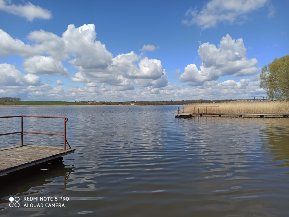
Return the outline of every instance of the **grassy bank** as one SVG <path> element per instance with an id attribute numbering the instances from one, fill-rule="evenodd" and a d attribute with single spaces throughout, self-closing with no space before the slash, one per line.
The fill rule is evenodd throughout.
<path id="1" fill-rule="evenodd" d="M 283 101 L 232 101 L 234 102 L 214 103 L 195 103 L 187 105 L 184 106 L 184 112 L 189 113 L 196 113 L 225 114 L 280 114 L 289 113 L 289 102 Z"/>

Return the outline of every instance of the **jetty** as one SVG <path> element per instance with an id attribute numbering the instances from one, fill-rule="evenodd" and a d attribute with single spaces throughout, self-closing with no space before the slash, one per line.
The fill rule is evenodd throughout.
<path id="1" fill-rule="evenodd" d="M 193 106 L 192 105 L 190 109 L 185 109 L 185 107 L 181 108 L 183 109 L 178 108 L 177 113 L 174 118 L 184 118 L 207 117 L 217 117 L 238 118 L 289 118 L 289 113 L 279 113 L 281 112 L 272 113 L 266 112 L 268 113 L 253 112 L 255 113 L 246 112 L 245 110 L 247 109 L 242 109 L 245 111 L 239 112 L 233 112 L 235 111 L 228 112 L 224 112 L 224 109 L 220 108 L 219 105 L 209 105 L 201 106 L 203 105 L 199 105 L 197 106 Z"/>
<path id="2" fill-rule="evenodd" d="M 0 177 L 20 170 L 51 161 L 58 160 L 64 156 L 75 151 L 75 149 L 71 148 L 67 139 L 67 126 L 68 118 L 63 116 L 37 116 L 21 115 L 19 116 L 4 116 L 0 117 L 0 122 L 2 118 L 3 119 L 9 119 L 13 118 L 20 119 L 20 129 L 19 131 L 0 133 L 0 136 L 15 135 L 19 135 L 20 145 L 11 146 L 11 147 L 0 148 Z M 27 131 L 29 130 L 24 129 L 24 125 L 25 119 L 35 119 L 63 119 L 63 131 L 61 132 Z M 25 135 L 38 135 L 55 136 L 59 136 L 63 138 L 63 143 L 61 147 L 49 145 L 25 144 Z"/>

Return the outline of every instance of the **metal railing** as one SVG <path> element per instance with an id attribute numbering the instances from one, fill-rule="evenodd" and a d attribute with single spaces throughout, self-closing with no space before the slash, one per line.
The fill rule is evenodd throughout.
<path id="1" fill-rule="evenodd" d="M 21 141 L 20 146 L 24 146 L 24 135 L 30 134 L 33 135 L 39 135 L 58 136 L 62 136 L 64 141 L 63 143 L 64 149 L 64 150 L 71 149 L 71 148 L 67 139 L 67 126 L 68 118 L 64 116 L 47 116 L 27 115 L 20 115 L 18 116 L 0 116 L 0 120 L 1 119 L 7 118 L 5 119 L 14 118 L 20 118 L 21 122 L 21 126 L 20 131 L 11 132 L 5 133 L 0 134 L 0 136 L 11 135 L 16 134 L 20 134 Z M 63 132 L 55 132 L 35 131 L 24 131 L 24 119 L 26 119 L 27 118 L 47 119 L 63 119 L 64 127 L 64 128 Z"/>

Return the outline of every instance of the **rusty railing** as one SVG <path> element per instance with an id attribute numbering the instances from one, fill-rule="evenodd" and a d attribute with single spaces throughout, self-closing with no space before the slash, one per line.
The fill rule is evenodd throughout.
<path id="1" fill-rule="evenodd" d="M 14 118 L 20 118 L 21 122 L 21 127 L 20 131 L 11 132 L 5 133 L 0 134 L 0 136 L 11 135 L 16 134 L 20 134 L 20 142 L 21 140 L 20 146 L 24 146 L 24 135 L 30 134 L 33 135 L 42 135 L 55 136 L 59 136 L 63 137 L 64 142 L 63 143 L 64 150 L 71 149 L 71 148 L 67 139 L 67 126 L 68 118 L 64 116 L 46 116 L 28 115 L 21 115 L 17 116 L 0 116 L 0 120 L 1 119 L 7 118 L 5 119 Z M 64 128 L 63 132 L 55 132 L 35 131 L 24 131 L 24 119 L 26 119 L 27 118 L 47 119 L 63 119 L 64 127 Z"/>

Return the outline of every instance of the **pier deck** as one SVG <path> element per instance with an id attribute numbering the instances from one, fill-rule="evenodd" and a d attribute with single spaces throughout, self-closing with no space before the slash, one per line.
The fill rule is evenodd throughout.
<path id="1" fill-rule="evenodd" d="M 74 152 L 76 150 L 71 148 L 67 139 L 67 126 L 68 118 L 63 116 L 36 116 L 21 115 L 17 116 L 0 116 L 0 120 L 5 119 L 20 119 L 20 130 L 13 132 L 8 132 L 0 133 L 0 136 L 14 135 L 18 135 L 20 140 L 20 146 L 8 147 L 4 148 L 0 148 L 0 177 L 16 171 L 30 167 L 53 160 L 58 159 L 62 157 L 67 154 Z M 29 131 L 29 129 L 24 129 L 24 124 L 26 119 L 58 119 L 62 122 L 64 127 L 62 132 L 58 130 L 53 132 L 39 131 Z M 35 135 L 58 136 L 62 137 L 63 141 L 60 147 L 50 146 L 40 146 L 28 144 L 24 143 L 25 139 L 25 135 Z M 46 123 L 45 122 L 45 126 L 48 127 Z"/>
<path id="2" fill-rule="evenodd" d="M 30 145 L 23 145 L 25 146 L 20 146 L 0 149 L 0 176 L 6 175 L 13 172 L 43 163 L 60 158 L 67 154 L 71 153 L 75 151 L 75 149 L 69 149 L 65 150 L 59 147 L 38 146 Z"/>

